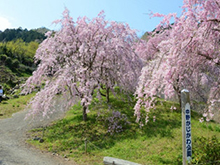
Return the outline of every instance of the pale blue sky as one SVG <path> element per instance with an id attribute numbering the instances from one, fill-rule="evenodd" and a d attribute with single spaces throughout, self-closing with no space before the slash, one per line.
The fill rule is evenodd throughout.
<path id="1" fill-rule="evenodd" d="M 0 0 L 0 30 L 3 30 L 7 28 L 16 28 L 20 27 L 30 29 L 34 29 L 40 27 L 46 27 L 54 30 L 55 26 L 50 24 L 55 20 L 62 18 L 62 13 L 65 7 L 69 8 L 70 14 L 75 21 L 79 16 L 86 16 L 90 18 L 96 17 L 101 10 L 105 10 L 106 19 L 119 22 L 125 22 L 129 24 L 131 28 L 139 31 L 138 33 L 139 37 L 147 31 L 152 31 L 161 20 L 158 18 L 151 18 L 150 20 L 148 13 L 153 12 L 158 12 L 163 14 L 174 13 L 181 14 L 181 7 L 184 0 Z"/>

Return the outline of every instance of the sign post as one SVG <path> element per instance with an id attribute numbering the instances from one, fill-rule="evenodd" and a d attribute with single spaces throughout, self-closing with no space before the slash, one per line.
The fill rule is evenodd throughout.
<path id="1" fill-rule="evenodd" d="M 186 164 L 190 163 L 192 155 L 192 147 L 191 130 L 191 119 L 190 102 L 189 91 L 187 89 L 183 89 L 181 92 L 181 100 L 182 118 L 182 141 L 183 161 L 183 165 L 188 165 Z"/>

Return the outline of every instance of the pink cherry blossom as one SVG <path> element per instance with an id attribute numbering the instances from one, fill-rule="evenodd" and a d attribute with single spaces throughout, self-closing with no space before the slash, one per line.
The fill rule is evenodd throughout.
<path id="1" fill-rule="evenodd" d="M 59 31 L 47 33 L 47 39 L 42 42 L 37 51 L 35 56 L 36 62 L 40 62 L 40 63 L 37 69 L 24 85 L 23 93 L 27 94 L 33 91 L 35 86 L 38 86 L 45 82 L 44 87 L 35 97 L 30 103 L 31 107 L 29 114 L 30 116 L 34 116 L 37 114 L 41 114 L 44 116 L 49 116 L 55 109 L 57 97 L 62 94 L 63 104 L 62 109 L 67 109 L 79 100 L 80 100 L 83 107 L 83 114 L 84 120 L 86 120 L 88 109 L 95 92 L 98 96 L 102 96 L 101 89 L 105 91 L 106 99 L 109 100 L 109 92 L 114 92 L 116 86 L 120 87 L 121 91 L 128 92 L 134 92 L 142 66 L 142 62 L 138 55 L 135 53 L 135 49 L 139 40 L 135 31 L 131 29 L 127 24 L 117 23 L 114 21 L 109 22 L 105 20 L 104 11 L 101 11 L 98 16 L 90 20 L 86 17 L 78 18 L 76 22 L 73 21 L 69 14 L 68 8 L 63 13 L 63 18 L 54 22 L 62 25 Z"/>
<path id="2" fill-rule="evenodd" d="M 220 97 L 220 41 L 220 0 L 184 0 L 183 9 L 182 14 L 178 17 L 174 14 L 164 15 L 164 19 L 162 21 L 157 27 L 150 37 L 148 37 L 148 41 L 142 44 L 137 51 L 141 54 L 141 58 L 144 58 L 145 65 L 142 69 L 135 95 L 138 100 L 134 108 L 139 121 L 140 119 L 140 110 L 144 107 L 146 112 L 153 111 L 156 100 L 157 101 L 156 97 L 173 100 L 177 98 L 181 106 L 181 89 L 187 89 L 190 91 L 191 103 L 195 110 L 202 110 L 205 112 L 209 110 L 219 111 L 220 109 L 216 102 L 211 106 L 213 100 L 218 100 Z M 202 102 L 207 106 L 202 109 L 195 103 L 200 103 Z M 172 24 L 169 22 L 170 18 L 174 18 L 174 23 Z M 156 12 L 155 16 L 163 16 L 162 14 L 157 14 Z"/>

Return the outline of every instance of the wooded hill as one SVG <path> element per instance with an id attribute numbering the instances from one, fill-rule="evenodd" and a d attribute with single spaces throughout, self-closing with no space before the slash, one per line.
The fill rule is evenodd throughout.
<path id="1" fill-rule="evenodd" d="M 44 33 L 48 31 L 49 30 L 45 28 L 41 28 L 30 30 L 19 28 L 17 29 L 7 29 L 3 32 L 0 31 L 0 84 L 3 85 L 6 90 L 16 85 L 19 81 L 25 77 L 29 77 L 36 68 L 36 66 L 34 63 L 34 56 L 39 44 L 45 39 L 45 37 Z"/>
<path id="2" fill-rule="evenodd" d="M 42 27 L 42 28 L 27 30 L 28 29 L 23 29 L 20 27 L 16 29 L 6 29 L 4 32 L 0 31 L 0 42 L 3 42 L 14 41 L 18 39 L 22 39 L 24 42 L 28 42 L 28 43 L 32 41 L 36 41 L 40 43 L 41 42 L 45 39 L 45 35 L 44 35 L 49 29 Z"/>

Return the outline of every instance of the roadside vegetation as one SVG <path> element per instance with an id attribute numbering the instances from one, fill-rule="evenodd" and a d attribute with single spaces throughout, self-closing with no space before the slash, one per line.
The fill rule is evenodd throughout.
<path id="1" fill-rule="evenodd" d="M 103 164 L 103 157 L 108 156 L 123 159 L 142 164 L 160 165 L 161 164 L 182 164 L 182 138 L 181 117 L 181 113 L 178 103 L 161 100 L 156 107 L 156 110 L 149 115 L 149 123 L 146 125 L 141 125 L 136 123 L 133 111 L 134 103 L 123 98 L 123 100 L 114 98 L 112 95 L 108 104 L 104 102 L 100 103 L 95 98 L 90 106 L 91 111 L 88 115 L 88 119 L 85 123 L 82 119 L 82 108 L 80 104 L 73 106 L 64 119 L 57 121 L 46 127 L 35 129 L 29 132 L 30 140 L 29 138 L 28 143 L 42 150 L 48 151 L 54 154 L 59 154 L 66 158 L 73 159 L 81 165 L 92 164 Z M 212 121 L 208 123 L 200 123 L 199 120 L 202 117 L 194 111 L 192 113 L 192 145 L 196 147 L 193 150 L 193 163 L 203 163 L 211 161 L 211 157 L 207 158 L 209 152 L 218 155 L 213 160 L 217 160 L 220 146 L 220 125 Z M 170 106 L 177 107 L 177 110 L 171 110 Z M 43 139 L 43 143 L 40 143 L 37 139 Z M 207 144 L 208 147 L 203 148 Z"/>
<path id="2" fill-rule="evenodd" d="M 32 93 L 32 94 L 24 96 L 20 96 L 19 98 L 15 98 L 7 100 L 3 100 L 0 104 L 0 119 L 8 118 L 12 116 L 12 114 L 20 111 L 24 110 L 28 102 L 35 94 L 36 93 Z"/>
<path id="3" fill-rule="evenodd" d="M 126 97 L 116 98 L 111 95 L 108 105 L 104 100 L 100 102 L 95 98 L 90 106 L 91 111 L 88 115 L 88 119 L 85 123 L 82 119 L 82 107 L 79 103 L 75 105 L 68 111 L 63 119 L 56 121 L 45 127 L 35 129 L 28 132 L 28 139 L 27 143 L 41 150 L 61 155 L 68 159 L 72 159 L 81 165 L 92 164 L 96 165 L 103 164 L 103 157 L 108 156 L 123 159 L 142 164 L 150 164 L 154 165 L 167 164 L 182 164 L 182 143 L 181 112 L 178 103 L 161 100 L 157 105 L 155 111 L 150 114 L 149 118 L 150 122 L 146 125 L 141 125 L 135 122 L 136 118 L 133 114 L 133 107 L 135 103 L 126 99 Z M 193 164 L 200 163 L 210 162 L 218 164 L 220 148 L 220 124 L 213 121 L 200 123 L 199 120 L 201 116 L 192 110 L 192 128 Z M 0 119 L 11 117 L 13 113 L 24 110 L 27 103 L 36 93 L 5 101 L 0 104 Z M 177 110 L 171 110 L 170 106 L 177 107 Z M 43 141 L 37 140 L 35 139 L 43 139 Z"/>

